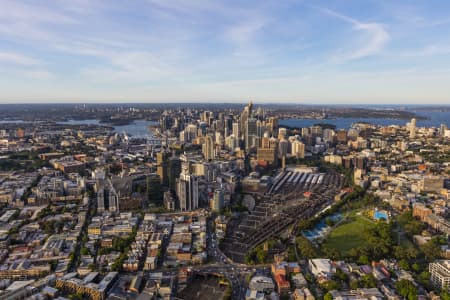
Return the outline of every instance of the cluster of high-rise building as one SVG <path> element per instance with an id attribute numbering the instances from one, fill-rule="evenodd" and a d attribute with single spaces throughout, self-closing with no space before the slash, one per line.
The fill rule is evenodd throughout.
<path id="1" fill-rule="evenodd" d="M 423 231 L 414 235 L 411 242 L 420 247 L 437 235 L 441 238 L 440 259 L 429 263 L 430 283 L 436 291 L 448 288 L 449 231 L 449 129 L 444 124 L 438 128 L 420 127 L 420 119 L 413 119 L 404 126 L 382 126 L 356 122 L 349 128 L 336 128 L 322 123 L 298 129 L 282 125 L 282 115 L 272 108 L 250 104 L 240 107 L 170 107 L 152 110 L 139 109 L 110 111 L 112 115 L 159 118 L 158 126 L 152 126 L 153 138 L 140 138 L 99 125 L 72 125 L 49 122 L 9 124 L 0 129 L 0 203 L 0 295 L 14 299 L 26 296 L 55 298 L 81 295 L 86 298 L 103 299 L 112 295 L 117 299 L 163 294 L 169 299 L 177 294 L 175 282 L 184 287 L 198 274 L 221 274 L 230 280 L 235 298 L 264 299 L 287 295 L 292 299 L 315 299 L 321 291 L 309 280 L 322 284 L 335 279 L 336 272 L 343 272 L 353 278 L 374 277 L 378 287 L 334 290 L 329 293 L 334 299 L 399 299 L 390 276 L 394 273 L 400 278 L 415 281 L 410 270 L 403 270 L 398 262 L 385 260 L 368 265 L 337 261 L 321 256 L 300 264 L 291 260 L 275 262 L 270 272 L 259 267 L 250 282 L 236 277 L 236 273 L 251 274 L 246 266 L 232 262 L 227 255 L 233 251 L 244 257 L 247 243 L 262 243 L 268 256 L 284 256 L 286 249 L 278 233 L 269 235 L 273 229 L 291 226 L 299 202 L 310 201 L 302 208 L 311 216 L 345 198 L 353 190 L 345 182 L 353 184 L 379 197 L 388 206 L 381 208 L 371 208 L 374 223 L 382 212 L 388 221 L 409 210 L 415 219 L 423 224 Z M 331 227 L 322 227 L 319 239 L 310 239 L 313 243 L 324 238 Z M 240 249 L 222 247 L 235 237 Z M 265 249 L 268 236 L 277 241 L 277 247 Z M 299 198 L 285 200 L 287 194 L 294 196 Z"/>

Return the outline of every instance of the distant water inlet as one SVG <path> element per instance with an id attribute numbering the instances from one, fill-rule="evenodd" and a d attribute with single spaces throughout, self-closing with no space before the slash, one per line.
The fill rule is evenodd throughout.
<path id="1" fill-rule="evenodd" d="M 149 139 L 154 137 L 153 130 L 152 132 L 151 126 L 157 125 L 157 122 L 145 120 L 136 120 L 131 123 L 126 125 L 122 125 L 112 126 L 114 132 L 121 133 L 125 133 L 130 136 L 136 138 L 147 138 Z M 69 120 L 64 122 L 60 122 L 57 124 L 80 125 L 101 125 L 110 126 L 107 124 L 102 124 L 99 120 L 95 119 L 89 119 L 85 120 Z"/>
<path id="2" fill-rule="evenodd" d="M 409 120 L 398 119 L 380 118 L 338 118 L 334 119 L 279 119 L 279 126 L 285 126 L 303 128 L 312 126 L 321 123 L 334 125 L 338 129 L 349 129 L 353 123 L 364 122 L 376 125 L 383 126 L 395 125 L 404 126 Z M 426 119 L 417 121 L 417 127 L 440 127 L 441 123 L 450 127 L 450 112 L 430 111 L 421 111 L 416 114 L 425 117 Z"/>

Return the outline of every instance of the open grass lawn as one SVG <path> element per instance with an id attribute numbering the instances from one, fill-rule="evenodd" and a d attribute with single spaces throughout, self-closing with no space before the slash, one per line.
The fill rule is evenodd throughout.
<path id="1" fill-rule="evenodd" d="M 359 246 L 364 245 L 365 241 L 364 233 L 365 229 L 370 228 L 375 226 L 374 222 L 363 216 L 354 215 L 349 217 L 349 220 L 344 221 L 344 223 L 336 227 L 329 235 L 323 244 L 324 247 L 332 249 L 337 249 L 343 254 L 344 254 L 351 249 Z"/>

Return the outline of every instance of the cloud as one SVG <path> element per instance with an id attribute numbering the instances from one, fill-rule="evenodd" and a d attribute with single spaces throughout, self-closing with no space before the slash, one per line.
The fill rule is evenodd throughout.
<path id="1" fill-rule="evenodd" d="M 367 32 L 369 36 L 367 43 L 367 45 L 356 50 L 347 57 L 350 59 L 356 59 L 375 54 L 381 51 L 384 47 L 386 43 L 390 40 L 390 36 L 383 26 L 377 23 L 355 23 L 355 29 Z"/>
<path id="2" fill-rule="evenodd" d="M 344 52 L 346 53 L 341 53 L 334 58 L 334 60 L 340 62 L 344 62 L 349 60 L 353 60 L 373 55 L 380 52 L 384 47 L 390 39 L 390 35 L 383 24 L 372 22 L 362 22 L 348 16 L 339 13 L 329 9 L 323 8 L 319 8 L 320 11 L 328 15 L 335 17 L 344 21 L 348 23 L 352 24 L 354 30 L 362 32 L 366 34 L 365 40 L 363 44 L 350 51 Z"/>
<path id="3" fill-rule="evenodd" d="M 55 24 L 70 23 L 78 23 L 78 21 L 67 14 L 61 13 L 54 10 L 48 9 L 43 5 L 28 5 L 23 2 L 19 1 L 13 1 L 3 0 L 1 6 L 2 4 L 2 9 L 0 11 L 0 21 L 26 22 L 41 23 Z"/>
<path id="4" fill-rule="evenodd" d="M 12 52 L 0 52 L 0 63 L 12 64 L 28 66 L 40 65 L 41 61 L 21 54 Z"/>
<path id="5" fill-rule="evenodd" d="M 45 70 L 22 70 L 15 72 L 22 76 L 27 78 L 39 80 L 46 80 L 51 79 L 55 76 L 50 72 Z"/>
<path id="6" fill-rule="evenodd" d="M 417 50 L 409 51 L 401 53 L 401 56 L 406 57 L 414 57 L 429 56 L 433 56 L 446 55 L 450 54 L 450 45 L 436 44 L 432 44 L 434 45 L 429 45 Z"/>
<path id="7" fill-rule="evenodd" d="M 239 23 L 228 28 L 225 32 L 225 37 L 237 44 L 244 44 L 250 42 L 253 38 L 257 32 L 259 32 L 266 24 L 268 21 L 262 18 L 257 19 Z"/>
<path id="8" fill-rule="evenodd" d="M 432 21 L 423 22 L 421 25 L 421 27 L 427 28 L 430 27 L 434 27 L 446 25 L 450 23 L 450 18 L 445 18 L 447 19 L 440 19 Z"/>

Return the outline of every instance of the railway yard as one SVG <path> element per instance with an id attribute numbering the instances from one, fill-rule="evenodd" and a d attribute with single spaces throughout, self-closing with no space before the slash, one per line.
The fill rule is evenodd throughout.
<path id="1" fill-rule="evenodd" d="M 310 218 L 322 210 L 334 201 L 334 197 L 340 190 L 344 186 L 345 180 L 343 176 L 337 173 L 326 173 L 304 172 L 292 170 L 294 171 L 282 171 L 275 176 L 273 183 L 268 192 L 262 196 L 260 200 L 252 211 L 232 220 L 226 235 L 221 245 L 224 253 L 233 261 L 241 263 L 245 262 L 245 256 L 248 251 L 272 237 L 280 234 L 284 231 L 297 220 Z"/>

